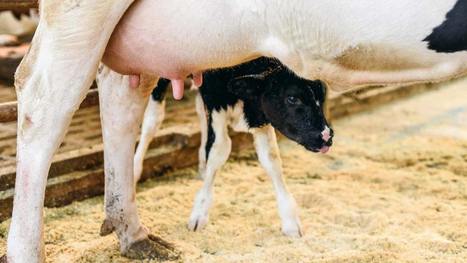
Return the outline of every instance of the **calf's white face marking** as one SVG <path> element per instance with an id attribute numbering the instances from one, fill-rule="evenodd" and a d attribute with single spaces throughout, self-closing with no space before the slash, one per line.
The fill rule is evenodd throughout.
<path id="1" fill-rule="evenodd" d="M 321 134 L 322 134 L 322 139 L 326 142 L 330 140 L 332 136 L 331 135 L 331 131 L 329 127 L 327 125 Z"/>

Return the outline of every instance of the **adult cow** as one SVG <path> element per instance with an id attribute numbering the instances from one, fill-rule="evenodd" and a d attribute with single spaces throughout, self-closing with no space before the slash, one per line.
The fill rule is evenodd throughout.
<path id="1" fill-rule="evenodd" d="M 8 240 L 8 260 L 12 262 L 36 262 L 44 260 L 42 210 L 47 176 L 53 154 L 61 142 L 72 116 L 84 97 L 107 47 L 104 62 L 115 71 L 103 66 L 99 75 L 105 154 L 106 189 L 105 193 L 106 213 L 119 237 L 122 253 L 131 256 L 154 256 L 153 250 L 159 246 L 149 238 L 137 215 L 133 187 L 132 158 L 137 132 L 149 93 L 157 76 L 174 79 L 174 96 L 181 97 L 180 80 L 190 73 L 199 73 L 206 69 L 230 66 L 262 55 L 276 57 L 303 78 L 324 80 L 334 90 L 342 90 L 369 85 L 411 84 L 421 82 L 435 82 L 462 75 L 467 72 L 467 0 L 349 0 L 240 0 L 220 1 L 198 0 L 65 0 L 41 0 L 40 5 L 40 22 L 29 53 L 23 60 L 16 74 L 16 85 L 19 103 L 17 169 L 16 187 L 12 220 Z M 134 4 L 121 21 L 115 32 L 116 25 L 133 2 Z"/>

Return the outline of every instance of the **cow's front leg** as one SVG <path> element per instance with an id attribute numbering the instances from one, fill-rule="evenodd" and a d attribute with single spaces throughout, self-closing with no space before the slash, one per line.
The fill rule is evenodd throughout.
<path id="1" fill-rule="evenodd" d="M 171 245 L 149 234 L 147 229 L 141 223 L 137 211 L 133 172 L 133 158 L 137 135 L 149 94 L 157 81 L 157 77 L 142 76 L 139 87 L 131 89 L 129 78 L 112 71 L 101 64 L 97 79 L 99 92 L 102 128 L 104 143 L 105 183 L 105 205 L 106 219 L 101 230 L 101 234 L 106 234 L 115 231 L 119 238 L 121 251 L 124 256 L 139 259 L 147 258 L 156 259 L 176 259 L 179 255 Z"/>
<path id="2" fill-rule="evenodd" d="M 90 0 L 74 1 L 48 0 L 41 2 L 40 8 L 41 18 L 30 49 L 16 72 L 15 81 L 18 98 L 17 168 L 14 205 L 7 246 L 7 258 L 9 262 L 25 262 L 30 263 L 44 261 L 43 234 L 43 214 L 42 210 L 47 176 L 54 152 L 60 144 L 74 112 L 79 106 L 94 78 L 97 67 L 112 32 L 119 19 L 133 0 L 117 1 L 106 0 L 98 1 Z"/>
<path id="3" fill-rule="evenodd" d="M 282 232 L 288 236 L 297 237 L 302 237 L 301 225 L 298 213 L 298 209 L 294 198 L 287 188 L 282 176 L 282 164 L 276 138 L 275 132 L 271 125 L 269 125 L 262 128 L 254 129 L 253 132 L 255 148 L 260 162 L 263 167 L 272 180 L 276 194 L 277 203 L 282 224 Z"/>

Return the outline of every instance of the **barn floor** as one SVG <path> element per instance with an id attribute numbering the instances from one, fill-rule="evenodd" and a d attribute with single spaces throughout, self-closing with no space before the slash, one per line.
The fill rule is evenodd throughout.
<path id="1" fill-rule="evenodd" d="M 336 121 L 333 125 L 336 133 L 335 145 L 328 155 L 312 154 L 291 142 L 283 140 L 280 144 L 288 186 L 300 205 L 305 235 L 302 239 L 290 239 L 281 235 L 271 183 L 257 162 L 253 150 L 234 155 L 218 175 L 215 185 L 215 202 L 211 211 L 209 225 L 203 232 L 188 232 L 186 225 L 195 193 L 202 183 L 196 179 L 196 168 L 175 171 L 160 179 L 149 180 L 139 186 L 137 198 L 142 221 L 157 234 L 176 244 L 183 253 L 185 262 L 467 262 L 467 81 L 457 81 L 444 88 Z M 49 262 L 129 262 L 119 256 L 116 236 L 99 237 L 98 233 L 103 217 L 103 197 L 98 197 L 61 208 L 46 209 L 46 251 Z M 9 221 L 0 224 L 0 252 L 4 252 Z"/>

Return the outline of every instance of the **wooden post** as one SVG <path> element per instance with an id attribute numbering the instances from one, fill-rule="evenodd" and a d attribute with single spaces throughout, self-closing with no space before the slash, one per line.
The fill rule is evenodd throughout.
<path id="1" fill-rule="evenodd" d="M 9 10 L 23 10 L 31 8 L 37 8 L 38 6 L 38 0 L 0 0 L 0 11 Z"/>
<path id="2" fill-rule="evenodd" d="M 16 121 L 17 117 L 17 102 L 15 101 L 11 101 L 13 102 L 0 103 L 0 124 L 2 123 Z M 80 108 L 86 108 L 98 105 L 99 101 L 98 97 L 98 93 L 96 89 L 94 89 L 89 91 L 87 96 L 82 103 L 81 102 Z"/>
<path id="3" fill-rule="evenodd" d="M 15 121 L 17 117 L 17 102 L 16 101 L 12 102 L 0 103 L 0 123 L 4 122 L 8 122 Z"/>

